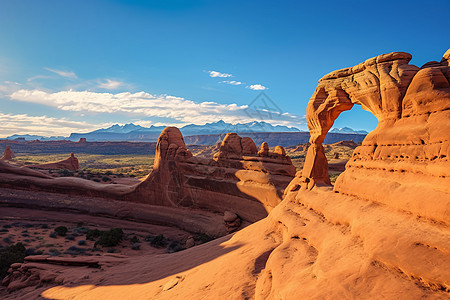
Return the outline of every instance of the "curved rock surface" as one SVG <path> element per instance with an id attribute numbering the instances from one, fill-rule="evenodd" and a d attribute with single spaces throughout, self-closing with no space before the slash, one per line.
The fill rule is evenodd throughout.
<path id="1" fill-rule="evenodd" d="M 157 144 L 154 167 L 153 171 L 142 183 L 137 186 L 135 191 L 124 198 L 127 200 L 155 205 L 170 206 L 182 206 L 197 207 L 219 212 L 232 211 L 244 220 L 253 222 L 266 216 L 268 212 L 280 202 L 284 189 L 289 183 L 295 174 L 295 168 L 282 147 L 276 148 L 275 152 L 270 152 L 267 143 L 263 143 L 262 150 L 258 151 L 256 146 L 250 138 L 242 138 L 235 133 L 228 133 L 221 144 L 219 150 L 212 159 L 194 157 L 186 148 L 181 132 L 175 127 L 167 127 L 161 134 Z"/>
<path id="2" fill-rule="evenodd" d="M 412 55 L 402 52 L 396 52 L 369 59 L 354 67 L 332 72 L 321 79 L 307 107 L 307 119 L 311 134 L 310 144 L 304 168 L 298 182 L 309 189 L 316 184 L 329 184 L 328 170 L 322 144 L 325 136 L 341 112 L 352 108 L 354 104 L 358 104 L 375 115 L 379 122 L 377 128 L 366 137 L 361 145 L 355 149 L 352 159 L 347 163 L 345 172 L 336 180 L 335 191 L 390 205 L 398 209 L 409 211 L 415 215 L 450 224 L 450 205 L 449 201 L 450 189 L 450 121 L 450 69 L 447 55 L 438 63 L 425 64 L 421 69 L 408 63 Z"/>

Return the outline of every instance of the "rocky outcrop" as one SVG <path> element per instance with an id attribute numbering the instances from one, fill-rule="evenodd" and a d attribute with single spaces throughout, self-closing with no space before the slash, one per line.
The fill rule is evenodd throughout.
<path id="1" fill-rule="evenodd" d="M 186 148 L 181 132 L 176 127 L 168 127 L 162 132 L 157 144 L 154 167 L 153 171 L 142 183 L 137 186 L 135 191 L 126 197 L 126 200 L 156 205 L 197 207 L 219 212 L 232 211 L 244 220 L 253 222 L 262 218 L 274 207 L 280 202 L 284 189 L 293 177 L 295 173 L 295 168 L 286 154 L 283 147 L 277 147 L 274 152 L 269 151 L 267 143 L 263 144 L 259 152 L 253 141 L 246 137 L 242 138 L 235 133 L 228 133 L 220 145 L 219 150 L 212 159 L 194 157 Z"/>
<path id="2" fill-rule="evenodd" d="M 1 156 L 0 160 L 12 160 L 15 156 L 14 152 L 11 149 L 9 145 L 7 145 L 2 157 Z"/>
<path id="3" fill-rule="evenodd" d="M 65 169 L 73 171 L 77 171 L 79 168 L 79 163 L 73 152 L 72 152 L 69 158 L 64 160 L 53 162 L 43 164 L 31 165 L 29 167 L 40 169 L 53 170 L 61 169 Z"/>

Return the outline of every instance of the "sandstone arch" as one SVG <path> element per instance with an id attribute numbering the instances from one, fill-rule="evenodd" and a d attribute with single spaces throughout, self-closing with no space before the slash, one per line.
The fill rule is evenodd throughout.
<path id="1" fill-rule="evenodd" d="M 448 158 L 450 146 L 450 84 L 449 49 L 440 62 L 430 62 L 419 68 L 408 63 L 412 57 L 409 53 L 395 52 L 374 57 L 354 67 L 332 72 L 321 79 L 307 106 L 307 121 L 311 135 L 309 148 L 303 169 L 289 185 L 287 192 L 301 188 L 310 189 L 317 185 L 329 185 L 328 166 L 322 143 L 327 133 L 340 113 L 358 104 L 373 114 L 379 121 L 377 128 L 367 135 L 361 146 L 355 149 L 352 159 L 347 163 L 345 171 L 339 176 L 334 187 L 335 191 L 390 205 L 442 221 L 447 220 L 450 212 L 447 201 L 450 190 L 450 163 Z"/>

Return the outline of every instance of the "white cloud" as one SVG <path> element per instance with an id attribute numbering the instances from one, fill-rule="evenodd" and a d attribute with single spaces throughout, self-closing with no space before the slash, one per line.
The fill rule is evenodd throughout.
<path id="1" fill-rule="evenodd" d="M 222 81 L 219 83 L 224 83 L 232 85 L 240 85 L 243 83 L 239 81 Z"/>
<path id="2" fill-rule="evenodd" d="M 131 93 L 127 92 L 123 93 L 100 93 L 85 91 L 80 92 L 71 90 L 52 93 L 39 90 L 27 90 L 21 89 L 11 94 L 10 98 L 17 101 L 30 102 L 55 107 L 61 110 L 68 111 L 74 111 L 86 113 L 113 113 L 124 114 L 134 118 L 153 117 L 166 118 L 178 124 L 204 124 L 213 120 L 223 120 L 230 123 L 239 123 L 255 121 L 266 121 L 274 125 L 298 126 L 304 123 L 304 117 L 300 117 L 293 114 L 272 112 L 268 114 L 266 109 L 263 110 L 259 109 L 260 113 L 255 113 L 258 109 L 250 107 L 246 105 L 228 104 L 222 104 L 214 102 L 202 102 L 198 103 L 184 98 L 165 95 L 154 95 L 144 92 Z M 261 116 L 267 116 L 266 119 L 261 119 Z"/>
<path id="3" fill-rule="evenodd" d="M 110 90 L 118 89 L 120 87 L 124 85 L 124 83 L 122 82 L 109 79 L 106 79 L 106 82 L 100 82 L 98 86 L 100 88 Z"/>
<path id="4" fill-rule="evenodd" d="M 215 71 L 208 71 L 210 77 L 219 77 L 223 78 L 232 77 L 232 74 L 222 73 Z"/>
<path id="5" fill-rule="evenodd" d="M 4 138 L 14 134 L 28 134 L 46 136 L 67 136 L 73 132 L 80 132 L 96 130 L 96 129 L 113 125 L 109 123 L 93 124 L 85 122 L 73 121 L 63 118 L 58 118 L 43 116 L 32 116 L 25 114 L 6 114 L 0 113 L 0 124 L 2 124 L 2 128 L 0 138 Z"/>
<path id="6" fill-rule="evenodd" d="M 45 67 L 46 70 L 54 73 L 60 76 L 71 79 L 76 79 L 78 78 L 76 74 L 74 72 L 70 71 L 65 71 L 53 69 Z"/>
<path id="7" fill-rule="evenodd" d="M 256 84 L 252 85 L 246 87 L 253 90 L 264 90 L 268 89 L 268 88 L 260 84 Z"/>

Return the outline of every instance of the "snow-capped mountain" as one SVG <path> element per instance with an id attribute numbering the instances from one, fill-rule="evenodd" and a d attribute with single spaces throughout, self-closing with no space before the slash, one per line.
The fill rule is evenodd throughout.
<path id="1" fill-rule="evenodd" d="M 364 130 L 355 130 L 351 128 L 347 127 L 342 127 L 344 128 L 334 128 L 328 132 L 338 133 L 353 134 L 368 134 L 368 132 Z"/>

